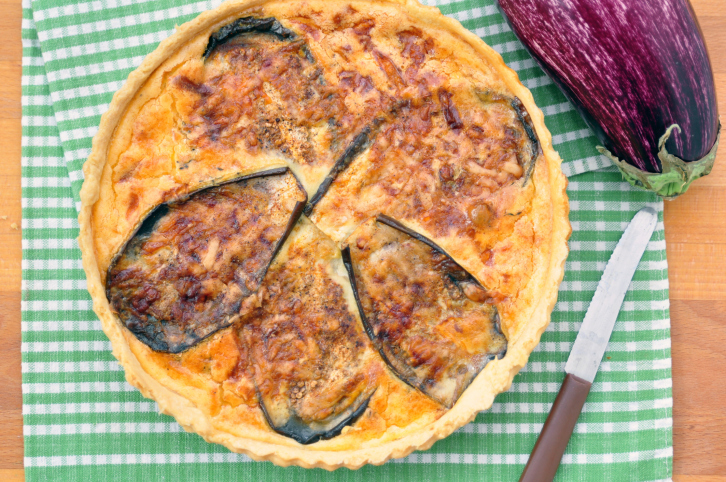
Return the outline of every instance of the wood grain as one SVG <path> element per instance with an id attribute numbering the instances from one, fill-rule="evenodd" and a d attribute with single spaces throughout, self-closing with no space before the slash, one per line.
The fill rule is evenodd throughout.
<path id="1" fill-rule="evenodd" d="M 673 387 L 674 405 L 673 411 L 675 451 L 677 464 L 673 471 L 701 475 L 726 475 L 726 459 L 724 452 L 726 437 L 726 411 L 723 406 L 726 399 L 726 385 L 721 367 L 726 366 L 726 301 L 672 300 L 671 306 L 672 326 Z"/>
<path id="2" fill-rule="evenodd" d="M 4 482 L 24 482 L 24 471 L 21 469 L 0 469 L 0 479 Z"/>
<path id="3" fill-rule="evenodd" d="M 726 310 L 726 140 L 723 140 L 713 173 L 695 182 L 688 193 L 665 205 L 665 220 L 671 294 L 674 418 L 674 482 L 726 482 Z M 23 481 L 23 459 L 20 372 L 20 314 L 21 244 L 20 231 L 11 228 L 11 223 L 21 224 L 20 151 L 20 85 L 21 63 L 20 25 L 21 13 L 20 0 L 0 0 L 0 144 L 4 152 L 0 159 L 0 215 L 9 217 L 0 221 L 0 372 L 0 480 L 7 482 Z M 719 101 L 719 112 L 726 114 L 726 0 L 693 0 L 692 4 L 698 16 L 712 58 Z"/>
<path id="4" fill-rule="evenodd" d="M 3 151 L 0 157 L 0 248 L 0 388 L 0 476 L 0 480 L 7 482 L 18 482 L 24 480 L 23 469 L 22 408 L 20 357 L 21 231 L 10 226 L 14 223 L 21 227 L 21 149 L 20 145 L 21 133 L 20 119 L 21 115 L 21 58 L 22 52 L 20 38 L 21 12 L 20 0 L 0 0 L 0 91 L 0 145 Z"/>

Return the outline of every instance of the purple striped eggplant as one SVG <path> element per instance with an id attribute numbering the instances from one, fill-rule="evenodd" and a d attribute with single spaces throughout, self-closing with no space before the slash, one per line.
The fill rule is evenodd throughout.
<path id="1" fill-rule="evenodd" d="M 666 198 L 673 198 L 686 191 L 692 181 L 709 173 L 715 160 L 720 130 L 713 73 L 700 27 L 688 0 L 498 0 L 499 6 L 514 32 L 543 68 L 575 105 L 602 143 L 597 149 L 612 160 L 631 184 L 650 190 Z"/>

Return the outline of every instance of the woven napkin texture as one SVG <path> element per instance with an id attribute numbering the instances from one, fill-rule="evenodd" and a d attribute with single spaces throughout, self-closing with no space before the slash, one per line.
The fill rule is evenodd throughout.
<path id="1" fill-rule="evenodd" d="M 595 149 L 596 140 L 573 108 L 520 45 L 490 0 L 436 3 L 443 13 L 455 18 L 497 50 L 518 73 L 543 111 L 570 180 L 569 191 L 573 231 L 565 276 L 551 323 L 525 369 L 516 377 L 510 391 L 497 397 L 491 409 L 431 449 L 377 467 L 369 466 L 355 472 L 344 469 L 331 473 L 255 462 L 183 431 L 171 417 L 158 414 L 156 405 L 127 384 L 91 306 L 76 240 L 78 195 L 82 182 L 82 167 L 103 112 L 130 72 L 177 26 L 218 5 L 219 1 L 147 0 L 23 0 L 23 151 L 23 248 L 22 357 L 26 480 L 300 480 L 304 481 L 517 480 L 562 382 L 565 361 L 607 260 L 626 225 L 636 211 L 647 204 L 662 213 L 662 203 L 653 195 L 632 189 Z M 672 471 L 672 405 L 668 286 L 662 214 L 661 220 L 628 292 L 606 354 L 558 474 L 558 481 L 629 481 L 668 480 Z"/>

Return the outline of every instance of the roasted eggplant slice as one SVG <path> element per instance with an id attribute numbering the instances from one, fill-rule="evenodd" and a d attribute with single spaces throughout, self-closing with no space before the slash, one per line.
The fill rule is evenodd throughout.
<path id="1" fill-rule="evenodd" d="M 531 175 L 536 160 L 541 150 L 539 141 L 531 118 L 526 108 L 519 98 L 515 97 L 508 97 L 504 95 L 496 93 L 490 90 L 484 91 L 477 91 L 477 95 L 484 104 L 499 104 L 514 111 L 519 126 L 524 132 L 525 136 L 519 136 L 517 159 L 520 165 L 524 170 L 523 184 L 526 184 Z"/>
<path id="2" fill-rule="evenodd" d="M 286 169 L 257 174 L 196 192 L 184 200 L 160 206 L 148 216 L 109 269 L 106 282 L 107 295 L 112 307 L 126 327 L 141 341 L 156 351 L 178 353 L 233 322 L 249 308 L 249 300 L 257 290 L 271 262 L 301 213 L 307 196 L 293 174 Z"/>
<path id="3" fill-rule="evenodd" d="M 295 33 L 281 25 L 277 19 L 270 17 L 266 18 L 244 17 L 222 27 L 209 37 L 209 41 L 202 56 L 206 59 L 210 55 L 215 48 L 240 35 L 253 33 L 262 34 L 269 34 L 280 40 L 291 40 L 296 38 Z"/>
<path id="4" fill-rule="evenodd" d="M 504 355 L 508 342 L 500 330 L 498 313 L 487 292 L 474 278 L 431 241 L 409 230 L 390 218 L 380 216 L 360 226 L 351 236 L 343 254 L 367 332 L 386 361 L 403 380 L 448 408 L 452 406 L 472 380 L 490 360 Z"/>
<path id="5" fill-rule="evenodd" d="M 178 157 L 201 164 L 225 152 L 246 152 L 252 155 L 235 162 L 254 163 L 258 153 L 265 152 L 284 159 L 293 166 L 311 195 L 316 192 L 327 175 L 333 176 L 353 159 L 368 143 L 368 136 L 375 133 L 376 120 L 390 110 L 388 97 L 376 90 L 370 79 L 351 71 L 340 72 L 338 76 L 327 76 L 309 43 L 311 37 L 304 30 L 297 34 L 285 28 L 274 18 L 245 17 L 223 27 L 210 36 L 204 56 L 204 68 L 199 70 L 181 70 L 170 78 L 170 85 L 178 102 L 174 105 L 179 117 L 179 130 L 184 136 L 187 148 Z M 352 103 L 363 104 L 370 107 L 351 114 L 348 107 Z"/>
<path id="6" fill-rule="evenodd" d="M 306 219 L 302 218 L 265 277 L 259 306 L 241 320 L 240 336 L 250 348 L 255 372 L 255 381 L 261 406 L 270 425 L 274 430 L 303 444 L 307 444 L 337 436 L 345 426 L 351 424 L 364 412 L 376 386 L 377 375 L 383 366 L 375 350 L 364 332 L 337 247 Z"/>

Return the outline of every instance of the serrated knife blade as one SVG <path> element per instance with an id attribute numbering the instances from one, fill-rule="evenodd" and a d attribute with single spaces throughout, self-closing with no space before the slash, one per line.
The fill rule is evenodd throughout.
<path id="1" fill-rule="evenodd" d="M 519 482 L 545 482 L 553 480 L 606 349 L 628 288 L 657 223 L 657 212 L 647 206 L 636 213 L 615 248 L 606 266 L 579 331 L 565 367 L 566 376 L 521 477 Z"/>
<path id="2" fill-rule="evenodd" d="M 607 264 L 585 316 L 565 367 L 565 372 L 579 377 L 592 383 L 596 374 L 605 351 L 628 288 L 657 223 L 657 212 L 653 209 L 648 207 L 639 211 L 628 226 L 617 245 Z"/>

